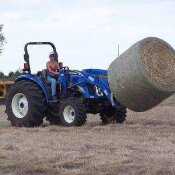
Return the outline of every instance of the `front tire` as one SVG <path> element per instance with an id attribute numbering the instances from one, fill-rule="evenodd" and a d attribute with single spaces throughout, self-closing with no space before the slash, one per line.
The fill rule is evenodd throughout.
<path id="1" fill-rule="evenodd" d="M 87 116 L 86 115 L 85 105 L 83 103 L 80 98 L 74 97 L 70 97 L 66 99 L 63 99 L 60 103 L 59 113 L 61 124 L 64 126 L 69 126 L 67 127 L 74 126 L 83 126 L 81 125 L 85 124 Z"/>
<path id="2" fill-rule="evenodd" d="M 12 125 L 12 126 L 21 127 L 34 127 L 39 126 L 42 124 L 46 107 L 45 99 L 43 94 L 39 87 L 35 84 L 35 83 L 23 80 L 22 81 L 16 82 L 11 88 L 7 96 L 6 105 L 6 112 L 8 116 L 8 121 L 9 119 Z"/>
<path id="3" fill-rule="evenodd" d="M 125 122 L 127 115 L 127 108 L 123 106 L 122 106 L 118 109 L 117 109 L 114 115 L 115 117 L 114 116 L 116 123 L 120 123 L 120 124 Z"/>
<path id="4" fill-rule="evenodd" d="M 112 108 L 112 107 L 105 110 L 100 114 L 103 126 L 104 125 L 114 122 L 113 123 L 115 122 L 118 123 L 122 124 L 120 123 L 124 123 L 124 120 L 125 122 L 127 115 L 126 116 L 127 112 L 127 111 L 126 107 L 122 106 L 121 105 L 118 109 Z"/>

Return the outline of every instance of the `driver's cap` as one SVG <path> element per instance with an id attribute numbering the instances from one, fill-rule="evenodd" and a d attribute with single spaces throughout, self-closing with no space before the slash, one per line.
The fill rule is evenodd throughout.
<path id="1" fill-rule="evenodd" d="M 50 52 L 49 54 L 49 58 L 54 57 L 52 58 L 56 58 L 58 55 L 56 57 L 55 52 Z"/>

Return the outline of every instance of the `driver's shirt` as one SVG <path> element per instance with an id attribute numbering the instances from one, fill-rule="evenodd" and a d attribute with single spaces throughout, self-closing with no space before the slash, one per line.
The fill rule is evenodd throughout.
<path id="1" fill-rule="evenodd" d="M 48 61 L 46 66 L 47 66 L 48 75 L 54 78 L 56 78 L 58 75 L 59 70 L 59 66 L 58 62 L 54 61 Z"/>
<path id="2" fill-rule="evenodd" d="M 46 67 L 47 65 L 47 69 L 49 73 L 54 74 L 54 73 L 57 74 L 59 70 L 59 64 L 55 61 L 48 61 Z"/>

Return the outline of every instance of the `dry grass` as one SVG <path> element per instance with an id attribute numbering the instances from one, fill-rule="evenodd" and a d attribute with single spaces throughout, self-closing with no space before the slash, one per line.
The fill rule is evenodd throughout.
<path id="1" fill-rule="evenodd" d="M 129 174 L 133 175 L 142 174 L 154 175 L 175 174 L 175 107 L 171 106 L 160 106 L 152 110 L 144 113 L 136 113 L 129 111 L 127 122 L 123 125 L 111 124 L 107 126 L 101 126 L 99 118 L 91 116 L 85 126 L 78 128 L 66 128 L 58 126 L 50 126 L 30 129 L 26 128 L 12 128 L 6 120 L 6 117 L 1 110 L 0 129 L 0 174 L 7 175 L 54 175 L 58 174 L 65 175 L 89 175 L 94 174 L 107 175 L 124 175 Z"/>

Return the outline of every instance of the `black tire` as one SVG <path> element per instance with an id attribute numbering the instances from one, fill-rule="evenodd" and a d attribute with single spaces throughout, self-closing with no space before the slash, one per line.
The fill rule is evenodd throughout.
<path id="1" fill-rule="evenodd" d="M 104 125 L 114 122 L 118 123 L 122 123 L 126 120 L 127 114 L 126 116 L 127 112 L 127 109 L 123 106 L 119 106 L 121 107 L 117 109 L 113 108 L 112 107 L 105 110 L 101 113 L 100 114 L 102 122 L 103 126 Z"/>
<path id="2" fill-rule="evenodd" d="M 53 106 L 49 106 L 46 112 L 46 119 L 50 124 L 51 125 L 60 125 L 61 121 L 60 123 L 59 110 L 59 104 L 57 104 Z"/>
<path id="3" fill-rule="evenodd" d="M 46 103 L 45 98 L 42 92 L 38 86 L 34 83 L 29 81 L 21 80 L 23 81 L 16 82 L 10 89 L 7 95 L 6 104 L 6 112 L 8 116 L 8 121 L 9 119 L 12 125 L 12 126 L 21 127 L 36 127 L 41 125 L 43 121 L 45 111 L 46 107 Z M 28 109 L 26 114 L 21 118 L 17 117 L 17 114 L 15 115 L 12 108 L 13 103 L 13 100 L 17 94 L 22 94 L 25 96 L 28 103 Z"/>
<path id="4" fill-rule="evenodd" d="M 100 114 L 102 123 L 102 125 L 106 125 L 111 123 L 114 122 L 114 117 L 112 116 L 107 115 L 109 114 L 102 113 L 104 114 Z"/>
<path id="5" fill-rule="evenodd" d="M 61 124 L 64 126 L 69 126 L 67 127 L 74 126 L 83 126 L 81 125 L 85 124 L 87 118 L 85 106 L 80 98 L 74 97 L 70 97 L 66 99 L 63 99 L 60 103 L 59 113 Z M 66 116 L 64 112 L 68 107 L 71 107 L 74 111 L 72 115 L 75 116 L 72 118 L 74 118 L 73 120 L 68 122 L 66 119 Z"/>
<path id="6" fill-rule="evenodd" d="M 114 115 L 115 117 L 114 116 L 116 123 L 122 123 L 126 120 L 127 114 L 127 108 L 123 106 L 122 106 L 118 109 L 117 109 Z"/>

